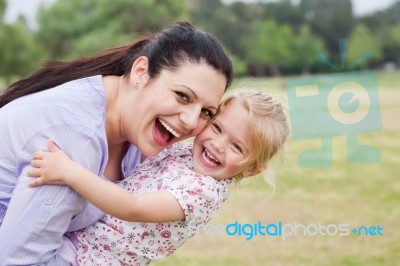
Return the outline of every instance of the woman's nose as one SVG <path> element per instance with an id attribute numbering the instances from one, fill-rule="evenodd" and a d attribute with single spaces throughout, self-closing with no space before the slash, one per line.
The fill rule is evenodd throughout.
<path id="1" fill-rule="evenodd" d="M 186 129 L 191 130 L 192 130 L 196 129 L 199 125 L 199 123 L 201 108 L 197 107 L 191 108 L 187 107 L 185 111 L 181 113 L 180 118 L 180 119 L 186 128 Z"/>

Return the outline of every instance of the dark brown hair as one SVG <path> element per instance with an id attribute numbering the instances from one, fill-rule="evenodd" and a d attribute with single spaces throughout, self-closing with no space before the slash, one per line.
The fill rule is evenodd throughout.
<path id="1" fill-rule="evenodd" d="M 157 33 L 144 36 L 129 45 L 110 49 L 98 54 L 92 56 L 81 58 L 71 61 L 52 61 L 48 62 L 40 69 L 29 76 L 10 85 L 8 89 L 0 97 L 0 108 L 13 100 L 26 95 L 52 88 L 69 81 L 95 75 L 110 75 L 125 76 L 129 75 L 132 64 L 139 56 L 146 56 L 149 61 L 149 73 L 150 79 L 156 78 L 163 69 L 173 70 L 178 68 L 181 64 L 188 61 L 194 63 L 205 62 L 226 77 L 227 83 L 226 88 L 231 84 L 233 77 L 232 64 L 229 58 L 216 38 L 209 34 L 198 30 L 187 22 L 177 22 L 176 24 Z"/>

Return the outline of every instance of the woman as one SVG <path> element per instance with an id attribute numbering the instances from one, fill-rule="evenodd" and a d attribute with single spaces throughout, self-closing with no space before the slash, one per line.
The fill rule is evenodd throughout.
<path id="1" fill-rule="evenodd" d="M 130 45 L 110 50 L 103 54 L 68 62 L 52 62 L 29 77 L 13 84 L 0 99 L 0 145 L 4 151 L 0 155 L 0 213 L 6 214 L 0 217 L 0 261 L 2 265 L 17 264 L 63 264 L 63 260 L 56 255 L 64 232 L 82 229 L 105 215 L 67 187 L 47 186 L 28 191 L 27 184 L 30 180 L 26 174 L 30 164 L 30 156 L 37 150 L 46 149 L 49 137 L 75 161 L 97 174 L 113 181 L 123 178 L 133 170 L 142 157 L 155 155 L 172 144 L 197 134 L 203 129 L 209 119 L 216 113 L 219 101 L 232 79 L 231 62 L 216 39 L 205 33 L 198 31 L 188 23 L 183 22 L 150 36 L 144 37 Z"/>

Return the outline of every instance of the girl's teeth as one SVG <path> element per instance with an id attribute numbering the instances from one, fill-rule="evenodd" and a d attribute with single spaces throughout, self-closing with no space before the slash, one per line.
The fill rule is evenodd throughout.
<path id="1" fill-rule="evenodd" d="M 207 162 L 213 166 L 217 166 L 216 165 L 207 155 L 207 153 L 205 150 L 203 153 L 203 157 Z"/>
<path id="2" fill-rule="evenodd" d="M 160 123 L 173 135 L 178 138 L 180 137 L 180 134 L 179 134 L 175 131 L 164 121 L 160 119 L 159 118 Z"/>
<path id="3" fill-rule="evenodd" d="M 215 161 L 219 161 L 217 159 L 212 156 L 212 154 L 210 154 L 206 149 L 205 152 L 206 150 L 206 155 Z"/>
<path id="4" fill-rule="evenodd" d="M 205 149 L 203 153 L 203 156 L 207 162 L 211 164 L 212 166 L 216 166 L 219 165 L 219 161 L 216 159 Z"/>

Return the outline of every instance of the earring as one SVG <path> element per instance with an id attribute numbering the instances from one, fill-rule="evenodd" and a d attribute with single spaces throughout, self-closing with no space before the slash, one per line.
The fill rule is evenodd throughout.
<path id="1" fill-rule="evenodd" d="M 139 85 L 138 81 L 135 81 L 134 83 L 134 87 L 137 88 L 138 88 L 138 83 Z"/>

